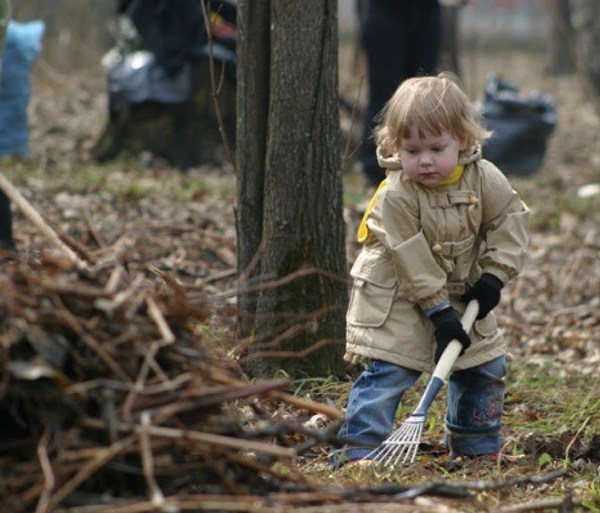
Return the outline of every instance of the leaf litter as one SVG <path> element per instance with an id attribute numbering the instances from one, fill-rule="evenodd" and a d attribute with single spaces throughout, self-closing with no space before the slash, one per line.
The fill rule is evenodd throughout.
<path id="1" fill-rule="evenodd" d="M 350 381 L 321 392 L 327 401 L 300 400 L 287 380 L 248 381 L 228 353 L 235 341 L 235 272 L 234 178 L 228 164 L 177 171 L 150 155 L 131 156 L 99 167 L 86 156 L 105 113 L 102 85 L 83 77 L 71 77 L 60 87 L 41 72 L 30 111 L 32 160 L 8 159 L 5 173 L 78 259 L 68 259 L 18 210 L 14 212 L 18 258 L 2 261 L 0 312 L 2 359 L 0 398 L 2 425 L 0 497 L 12 511 L 90 511 L 281 511 L 455 511 L 492 511 L 495 505 L 541 499 L 547 492 L 559 497 L 556 507 L 576 508 L 571 490 L 579 485 L 583 500 L 599 502 L 586 486 L 586 476 L 599 474 L 598 393 L 593 387 L 561 395 L 560 388 L 595 379 L 600 359 L 600 243 L 600 199 L 591 185 L 600 181 L 597 155 L 600 120 L 572 77 L 545 82 L 560 105 L 561 121 L 542 170 L 535 177 L 511 179 L 533 210 L 531 252 L 522 275 L 508 286 L 498 309 L 515 369 L 507 396 L 507 459 L 493 466 L 448 461 L 440 441 L 440 423 L 423 439 L 426 456 L 404 471 L 386 474 L 367 469 L 331 474 L 325 450 L 340 418 L 332 403 L 343 404 Z M 558 388 L 555 403 L 536 389 L 529 395 L 530 374 L 537 374 L 542 388 L 551 383 Z M 346 206 L 350 237 L 362 211 L 357 204 Z M 539 424 L 548 415 L 564 423 L 544 433 Z M 361 180 L 354 168 L 346 171 L 345 180 L 350 189 Z M 385 489 L 400 478 L 406 485 Z M 574 477 L 561 473 L 562 464 Z"/>

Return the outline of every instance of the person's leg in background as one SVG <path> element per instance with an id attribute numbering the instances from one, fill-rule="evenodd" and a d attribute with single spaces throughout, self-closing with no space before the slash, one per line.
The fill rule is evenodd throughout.
<path id="1" fill-rule="evenodd" d="M 378 166 L 372 132 L 377 123 L 375 118 L 401 82 L 408 77 L 435 72 L 439 57 L 441 41 L 441 11 L 437 0 L 369 0 L 364 9 L 360 29 L 361 43 L 365 52 L 367 66 L 368 100 L 363 127 L 363 138 L 360 155 L 363 170 L 369 186 L 376 187 L 385 177 L 384 170 Z"/>
<path id="2" fill-rule="evenodd" d="M 13 238 L 12 229 L 12 216 L 10 202 L 4 191 L 0 190 L 0 249 L 7 249 L 12 251 L 16 249 Z M 7 29 L 10 18 L 10 2 L 7 0 L 0 0 L 0 78 L 1 80 L 2 58 L 6 37 Z"/>
<path id="3" fill-rule="evenodd" d="M 367 69 L 367 89 L 368 98 L 363 127 L 363 138 L 360 154 L 363 170 L 369 185 L 375 187 L 385 178 L 384 170 L 378 166 L 372 132 L 374 127 L 377 123 L 375 118 L 386 102 L 391 96 L 400 82 L 406 75 L 406 57 L 408 49 L 406 38 L 406 33 L 403 29 L 402 10 L 399 6 L 391 6 L 389 1 L 370 0 L 367 4 L 361 26 L 361 42 L 365 52 Z"/>
<path id="4" fill-rule="evenodd" d="M 438 70 L 442 45 L 442 14 L 440 4 L 436 1 L 424 1 L 417 6 L 413 6 L 406 29 L 408 33 L 408 46 L 406 70 L 407 76 L 434 75 Z"/>
<path id="5" fill-rule="evenodd" d="M 4 249 L 5 250 L 15 251 L 16 249 L 13 238 L 12 229 L 12 217 L 10 201 L 3 191 L 0 188 L 0 250 Z"/>

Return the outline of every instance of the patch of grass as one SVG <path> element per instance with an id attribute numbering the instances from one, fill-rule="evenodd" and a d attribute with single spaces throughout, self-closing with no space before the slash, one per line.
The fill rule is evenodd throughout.
<path id="1" fill-rule="evenodd" d="M 468 512 L 493 511 L 497 507 L 553 499 L 561 500 L 572 493 L 587 511 L 600 512 L 600 435 L 600 391 L 590 383 L 589 377 L 579 375 L 564 377 L 555 372 L 551 361 L 541 366 L 524 359 L 515 359 L 510 365 L 507 380 L 502 453 L 510 459 L 498 462 L 466 461 L 459 465 L 453 462 L 442 447 L 446 396 L 444 388 L 431 407 L 420 450 L 415 463 L 404 467 L 388 468 L 372 465 L 351 467 L 333 472 L 327 462 L 327 448 L 322 447 L 301 467 L 309 478 L 346 487 L 378 486 L 385 483 L 413 485 L 445 481 L 453 483 L 490 482 L 500 483 L 529 476 L 540 476 L 562 469 L 566 469 L 566 475 L 541 484 L 525 484 L 475 492 L 467 499 L 434 499 L 457 511 Z M 320 400 L 329 400 L 343 408 L 352 382 L 338 382 L 330 380 L 307 380 L 295 383 L 297 394 Z M 426 380 L 422 377 L 413 389 L 409 390 L 397 414 L 397 425 L 401 424 L 410 414 L 423 391 Z"/>

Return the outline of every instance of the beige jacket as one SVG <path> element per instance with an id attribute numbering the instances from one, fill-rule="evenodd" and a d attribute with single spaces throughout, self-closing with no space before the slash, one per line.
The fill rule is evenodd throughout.
<path id="1" fill-rule="evenodd" d="M 461 316 L 465 306 L 459 299 L 467 284 L 473 284 L 485 271 L 493 274 L 504 283 L 518 274 L 522 268 L 528 245 L 528 226 L 529 210 L 512 188 L 507 179 L 492 163 L 481 159 L 481 150 L 476 148 L 458 164 L 466 164 L 462 176 L 455 184 L 430 188 L 423 186 L 407 178 L 401 169 L 401 162 L 397 156 L 378 155 L 380 165 L 388 170 L 387 185 L 380 190 L 367 220 L 369 235 L 351 270 L 354 280 L 347 315 L 347 353 L 379 359 L 421 371 L 432 371 L 435 345 L 433 324 L 423 312 L 448 299 Z M 456 362 L 455 369 L 464 369 L 485 363 L 505 353 L 505 343 L 494 316 L 491 312 L 483 319 L 476 322 L 470 334 L 473 345 Z"/>

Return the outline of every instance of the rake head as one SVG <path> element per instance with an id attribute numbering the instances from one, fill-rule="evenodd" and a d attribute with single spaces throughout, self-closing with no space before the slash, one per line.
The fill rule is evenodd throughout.
<path id="1" fill-rule="evenodd" d="M 413 462 L 416 456 L 428 409 L 447 378 L 454 364 L 462 349 L 462 344 L 454 338 L 448 345 L 441 356 L 437 364 L 418 405 L 406 422 L 379 446 L 362 459 L 378 462 L 386 466 L 394 466 L 400 463 Z M 475 299 L 468 304 L 462 319 L 462 324 L 466 331 L 470 330 L 475 320 L 479 310 L 479 304 Z"/>
<path id="2" fill-rule="evenodd" d="M 386 466 L 395 466 L 399 464 L 412 463 L 416 456 L 424 426 L 426 416 L 413 414 L 388 438 L 378 447 L 362 459 L 380 463 Z"/>

